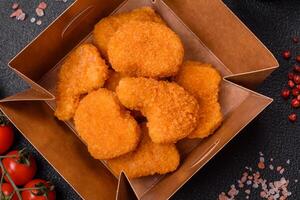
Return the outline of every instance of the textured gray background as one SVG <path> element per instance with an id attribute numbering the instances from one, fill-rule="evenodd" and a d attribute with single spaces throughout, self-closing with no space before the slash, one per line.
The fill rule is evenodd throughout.
<path id="1" fill-rule="evenodd" d="M 280 97 L 280 92 L 282 88 L 286 83 L 286 75 L 293 61 L 284 61 L 280 56 L 280 52 L 284 49 L 292 49 L 296 52 L 300 53 L 299 45 L 293 45 L 291 41 L 291 37 L 300 33 L 300 0 L 225 0 L 225 2 L 233 11 L 257 36 L 274 54 L 282 66 L 272 74 L 257 90 L 258 91 L 275 99 L 273 104 L 258 117 L 243 131 L 231 142 L 211 161 L 187 183 L 180 191 L 176 193 L 173 199 L 190 199 L 209 200 L 216 199 L 220 192 L 228 190 L 230 185 L 236 181 L 240 176 L 243 169 L 246 165 L 255 167 L 257 162 L 259 151 L 263 151 L 268 158 L 272 157 L 275 159 L 274 163 L 280 164 L 284 163 L 286 159 L 291 159 L 291 164 L 285 174 L 286 178 L 293 179 L 300 178 L 300 174 L 299 170 L 300 164 L 300 122 L 292 124 L 287 121 L 287 116 L 291 111 L 289 104 L 285 103 Z M 7 0 L 0 0 L 0 97 L 4 97 L 26 88 L 26 85 L 8 69 L 7 64 L 9 60 L 29 42 L 67 7 L 71 2 L 70 0 L 66 3 L 47 0 L 48 6 L 45 17 L 43 17 L 43 24 L 39 26 L 30 23 L 28 19 L 24 22 L 20 22 L 9 18 L 11 11 L 11 4 L 15 1 Z M 38 176 L 53 181 L 57 187 L 58 199 L 79 199 L 75 192 L 61 178 L 20 134 L 18 134 L 16 148 L 26 146 L 31 149 L 37 158 L 40 170 Z M 39 1 L 35 0 L 19 0 L 20 5 L 28 13 L 30 17 L 34 15 L 34 9 Z M 293 195 L 290 199 L 300 199 L 300 187 L 295 183 L 291 183 L 289 188 Z M 270 179 L 277 177 L 271 173 L 264 173 Z M 250 199 L 259 199 L 257 194 L 253 194 Z M 245 199 L 241 195 L 238 199 Z M 300 111 L 296 112 L 300 115 Z"/>

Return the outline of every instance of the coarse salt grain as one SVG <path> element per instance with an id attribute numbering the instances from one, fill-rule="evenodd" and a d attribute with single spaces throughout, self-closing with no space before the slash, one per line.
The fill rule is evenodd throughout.
<path id="1" fill-rule="evenodd" d="M 271 163 L 269 166 L 270 170 L 274 170 L 274 167 Z"/>
<path id="2" fill-rule="evenodd" d="M 252 183 L 251 179 L 250 181 L 249 179 L 246 183 L 247 185 L 251 185 Z"/>
<path id="3" fill-rule="evenodd" d="M 289 165 L 290 164 L 290 160 L 289 159 L 285 162 Z"/>
<path id="4" fill-rule="evenodd" d="M 296 184 L 298 181 L 298 179 L 293 180 L 295 181 Z"/>
<path id="5" fill-rule="evenodd" d="M 41 25 L 42 23 L 42 21 L 41 20 L 37 20 L 36 23 L 37 25 Z"/>
<path id="6" fill-rule="evenodd" d="M 30 20 L 31 23 L 34 23 L 36 20 L 36 18 L 32 17 Z"/>
<path id="7" fill-rule="evenodd" d="M 265 161 L 264 157 L 260 157 L 260 162 L 265 162 Z"/>
<path id="8" fill-rule="evenodd" d="M 35 9 L 37 16 L 41 17 L 44 16 L 44 12 L 43 9 L 39 8 L 36 8 L 36 11 Z"/>
<path id="9" fill-rule="evenodd" d="M 250 194 L 252 192 L 248 189 L 246 190 L 245 191 L 246 194 Z"/>

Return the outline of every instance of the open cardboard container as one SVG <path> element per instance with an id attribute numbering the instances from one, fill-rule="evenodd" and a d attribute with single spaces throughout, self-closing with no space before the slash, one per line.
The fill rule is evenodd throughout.
<path id="1" fill-rule="evenodd" d="M 8 65 L 32 87 L 22 92 L 1 100 L 0 105 L 1 109 L 18 129 L 73 188 L 84 199 L 168 199 L 234 137 L 243 128 L 255 117 L 272 102 L 272 99 L 256 93 L 250 90 L 263 81 L 278 65 L 277 61 L 269 51 L 238 19 L 220 0 L 187 0 L 183 1 L 177 0 L 77 0 L 44 31 L 15 57 Z M 122 173 L 119 178 L 114 177 L 102 162 L 94 159 L 90 156 L 84 143 L 78 138 L 71 122 L 62 123 L 54 117 L 56 75 L 61 63 L 66 55 L 77 45 L 82 42 L 89 41 L 93 27 L 100 19 L 110 14 L 131 10 L 142 6 L 151 6 L 158 12 L 167 23 L 181 38 L 185 47 L 185 59 L 191 59 L 211 63 L 221 72 L 223 79 L 221 86 L 220 99 L 224 120 L 222 125 L 214 135 L 202 140 L 182 140 L 178 145 L 182 157 L 180 166 L 175 172 L 162 176 L 152 176 L 131 180 L 127 179 L 126 174 Z"/>

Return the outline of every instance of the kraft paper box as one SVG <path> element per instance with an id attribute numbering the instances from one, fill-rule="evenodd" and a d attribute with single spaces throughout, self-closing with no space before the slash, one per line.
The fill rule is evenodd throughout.
<path id="1" fill-rule="evenodd" d="M 278 65 L 277 61 L 264 45 L 257 39 L 220 0 L 164 0 L 130 0 L 126 1 L 118 0 L 77 0 L 44 31 L 15 57 L 9 64 L 12 69 L 30 85 L 30 89 L 1 100 L 0 108 L 21 132 L 60 174 L 78 193 L 82 198 L 91 200 L 98 199 L 168 199 L 186 182 L 212 158 L 255 117 L 272 102 L 272 99 L 256 93 L 250 90 L 263 81 Z M 181 157 L 181 165 L 175 172 L 164 175 L 158 175 L 128 180 L 123 172 L 119 178 L 112 175 L 104 162 L 92 158 L 89 154 L 85 145 L 77 135 L 72 123 L 58 121 L 53 114 L 55 107 L 55 90 L 58 70 L 66 55 L 77 45 L 83 42 L 91 41 L 91 32 L 95 24 L 102 18 L 111 14 L 127 11 L 144 6 L 151 6 L 182 39 L 185 49 L 185 58 L 213 64 L 222 74 L 223 80 L 221 84 L 220 101 L 224 118 L 223 124 L 214 135 L 202 140 L 183 140 L 177 144 Z M 68 164 L 65 163 L 64 159 L 68 159 Z"/>

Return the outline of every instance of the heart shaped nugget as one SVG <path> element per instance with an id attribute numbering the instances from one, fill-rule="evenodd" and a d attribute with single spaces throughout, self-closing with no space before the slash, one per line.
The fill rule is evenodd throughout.
<path id="1" fill-rule="evenodd" d="M 140 139 L 140 129 L 137 123 L 119 102 L 117 97 L 114 92 L 101 88 L 96 91 L 93 91 L 81 100 L 74 116 L 75 127 L 79 135 L 87 145 L 90 153 L 95 159 L 110 159 L 129 152 L 135 149 Z"/>
<path id="2" fill-rule="evenodd" d="M 129 153 L 124 155 L 107 161 L 107 163 L 110 168 L 117 177 L 121 171 L 125 171 L 126 175 L 130 178 L 134 178 L 156 174 L 164 174 L 176 170 L 178 166 L 180 161 L 180 157 L 175 145 L 176 144 L 161 144 L 153 143 L 148 134 L 147 127 L 144 125 L 141 126 L 142 132 L 142 138 L 140 143 L 135 151 Z"/>
<path id="3" fill-rule="evenodd" d="M 198 62 L 192 61 L 186 61 L 182 66 L 180 71 L 176 77 L 176 82 L 196 97 L 200 106 L 200 116 L 198 126 L 188 137 L 191 138 L 203 138 L 208 136 L 214 132 L 221 124 L 223 116 L 221 110 L 220 104 L 218 100 L 218 96 L 221 79 L 220 73 L 209 64 L 203 64 Z"/>
<path id="4" fill-rule="evenodd" d="M 176 83 L 164 81 L 158 81 L 153 79 L 143 78 L 131 78 L 128 77 L 121 79 L 117 88 L 117 94 L 122 104 L 129 109 L 141 111 L 148 121 L 147 126 L 149 129 L 149 135 L 154 143 L 173 143 L 189 135 L 197 126 L 199 115 L 199 106 L 196 99 Z"/>
<path id="5" fill-rule="evenodd" d="M 101 57 L 96 47 L 91 44 L 82 44 L 70 53 L 61 67 L 58 76 L 58 80 L 56 92 L 56 106 L 55 115 L 58 119 L 63 120 L 68 120 L 72 118 L 74 114 L 79 102 L 80 96 L 89 92 L 96 89 L 100 88 L 108 77 L 108 68 L 104 61 Z"/>
<path id="6" fill-rule="evenodd" d="M 115 34 L 111 38 L 108 44 L 108 57 L 113 69 L 118 72 L 124 73 L 130 76 L 138 76 L 156 78 L 168 77 L 171 76 L 176 75 L 183 60 L 184 53 L 184 49 L 180 39 L 172 30 L 165 25 L 153 22 L 148 22 L 132 21 L 121 26 Z"/>

